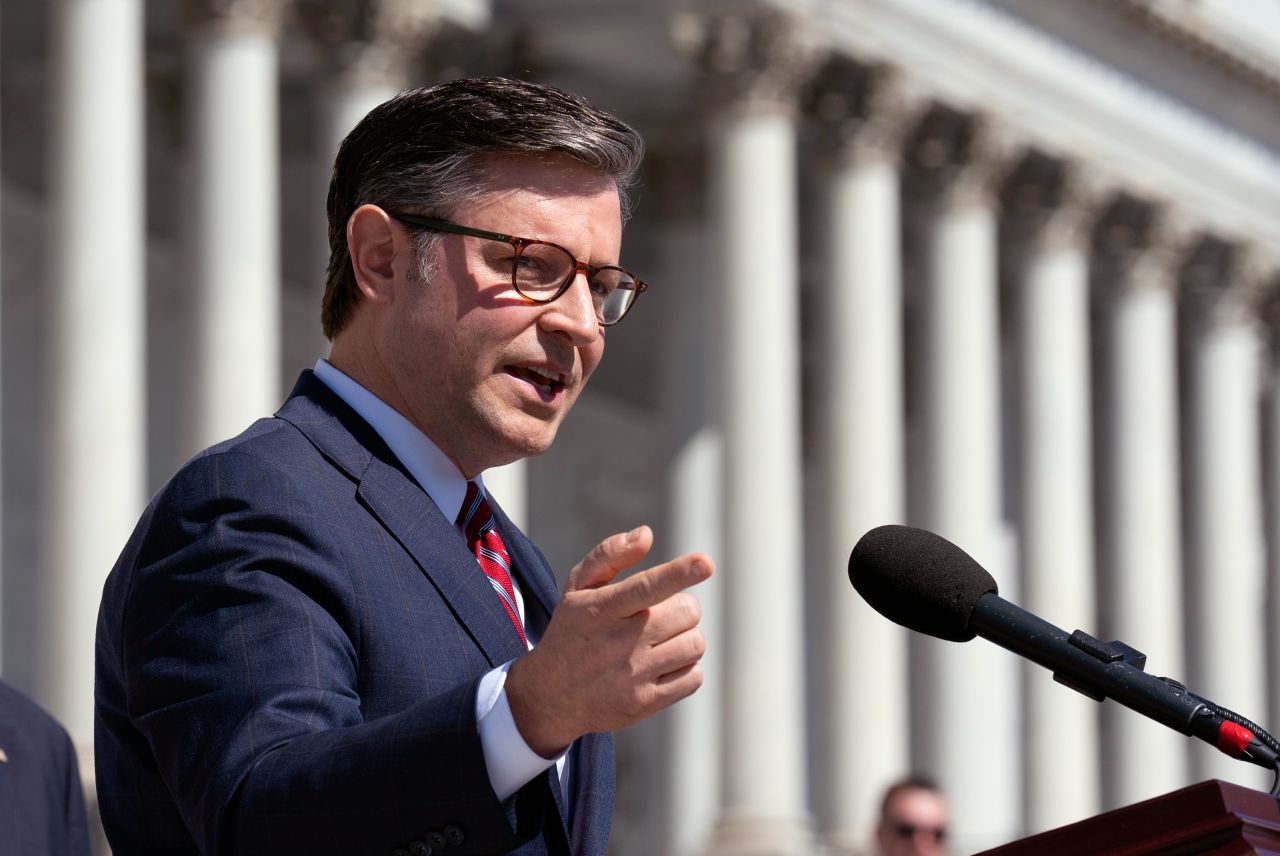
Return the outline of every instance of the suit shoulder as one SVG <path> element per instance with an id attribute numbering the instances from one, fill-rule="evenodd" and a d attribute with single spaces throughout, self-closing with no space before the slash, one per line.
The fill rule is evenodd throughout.
<path id="1" fill-rule="evenodd" d="M 323 456 L 301 432 L 286 420 L 274 417 L 260 420 L 238 436 L 202 451 L 181 467 L 158 492 L 152 503 L 153 508 L 192 498 L 210 499 L 221 496 L 230 497 L 247 492 L 264 501 L 295 491 L 305 495 L 314 482 L 328 478 L 339 478 L 351 482 Z"/>
<path id="2" fill-rule="evenodd" d="M 302 432 L 290 422 L 277 416 L 259 419 L 239 435 L 212 446 L 195 455 L 179 470 L 179 474 L 192 467 L 211 460 L 235 461 L 241 459 L 259 459 L 270 464 L 286 464 L 294 460 L 318 458 L 320 454 Z"/>
<path id="3" fill-rule="evenodd" d="M 188 461 L 165 483 L 148 504 L 115 565 L 108 588 L 135 576 L 133 571 L 190 551 L 210 550 L 267 539 L 317 546 L 335 515 L 350 507 L 357 487 L 345 472 L 331 464 L 292 424 L 278 418 L 262 419 L 237 437 L 207 449 Z"/>

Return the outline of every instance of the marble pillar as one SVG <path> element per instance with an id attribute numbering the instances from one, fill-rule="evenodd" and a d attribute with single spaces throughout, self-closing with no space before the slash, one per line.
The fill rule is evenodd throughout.
<path id="1" fill-rule="evenodd" d="M 1008 197 L 1006 238 L 1014 269 L 1011 302 L 1016 355 L 1014 371 L 1017 424 L 1017 507 L 1023 607 L 1068 631 L 1096 629 L 1094 511 L 1092 473 L 1089 262 L 1091 227 L 1099 196 L 1079 167 L 1032 152 L 1025 156 L 1006 188 Z M 1035 833 L 1090 817 L 1098 811 L 1098 703 L 1055 682 L 1050 671 L 1026 660 L 1023 664 L 1025 727 L 1023 762 L 1025 812 L 1028 832 Z"/>
<path id="2" fill-rule="evenodd" d="M 53 66 L 49 239 L 50 255 L 44 314 L 41 548 L 38 697 L 83 747 L 92 737 L 95 630 L 101 587 L 145 503 L 145 322 L 143 80 L 143 5 L 141 0 L 61 0 L 52 8 Z"/>
<path id="3" fill-rule="evenodd" d="M 722 315 L 720 399 L 724 449 L 723 570 L 734 582 L 723 587 L 723 677 L 721 810 L 710 851 L 717 854 L 808 854 L 813 848 L 805 768 L 803 601 L 805 567 L 801 520 L 799 281 L 795 91 L 808 72 L 805 45 L 782 17 L 726 18 L 710 22 L 699 54 L 718 105 L 710 132 L 711 209 L 716 231 L 719 311 Z"/>
<path id="4" fill-rule="evenodd" d="M 198 16 L 193 34 L 192 93 L 190 104 L 193 183 L 190 241 L 192 265 L 190 320 L 192 364 L 186 389 L 184 452 L 189 454 L 239 433 L 256 419 L 273 413 L 281 402 L 281 351 L 280 193 L 277 31 L 286 0 L 235 0 L 231 2 L 196 0 L 192 6 Z"/>
<path id="5" fill-rule="evenodd" d="M 814 577 L 820 613 L 816 618 L 814 717 L 820 749 L 814 756 L 815 805 L 829 848 L 838 853 L 859 852 L 871 839 L 884 789 L 909 771 L 907 631 L 880 616 L 853 591 L 846 572 L 851 547 L 866 530 L 888 523 L 905 523 L 902 277 L 901 250 L 900 149 L 918 104 L 891 70 L 832 60 L 819 77 L 811 102 L 834 154 L 820 180 L 827 192 L 822 219 L 825 237 L 818 319 L 820 393 L 815 400 L 819 484 L 817 504 L 811 516 L 817 558 Z"/>
<path id="6" fill-rule="evenodd" d="M 1243 249 L 1207 236 L 1193 251 L 1182 276 L 1185 315 L 1187 392 L 1183 416 L 1188 434 L 1185 491 L 1188 515 L 1187 550 L 1188 687 L 1202 696 L 1260 723 L 1266 721 L 1264 542 L 1262 528 L 1259 410 L 1261 339 L 1256 307 L 1259 283 Z M 1191 758 L 1192 779 L 1219 778 L 1266 789 L 1270 779 L 1257 769 L 1196 743 Z"/>
<path id="7" fill-rule="evenodd" d="M 720 807 L 724 671 L 723 597 L 726 585 L 732 585 L 732 572 L 725 563 L 721 523 L 723 503 L 723 436 L 716 422 L 719 396 L 720 287 L 714 280 L 716 248 L 708 236 L 704 220 L 691 221 L 676 214 L 664 226 L 661 242 L 664 291 L 644 311 L 665 307 L 660 326 L 666 347 L 662 348 L 663 412 L 671 440 L 666 484 L 667 508 L 663 554 L 675 556 L 700 550 L 718 561 L 717 574 L 694 589 L 702 610 L 701 627 L 709 645 L 701 662 L 705 680 L 698 692 L 664 712 L 665 740 L 661 785 L 663 827 L 657 852 L 679 856 L 700 856 L 710 843 Z M 697 179 L 692 164 L 666 180 L 671 184 Z"/>
<path id="8" fill-rule="evenodd" d="M 999 364 L 1000 341 L 997 287 L 997 193 L 1006 170 L 1010 144 L 989 122 L 938 108 L 930 112 L 915 134 L 911 156 L 922 204 L 924 264 L 920 286 L 920 446 L 913 483 L 920 486 L 914 523 L 954 542 L 990 571 L 1008 597 L 1016 600 L 1017 583 L 1002 565 L 1003 520 Z M 1017 658 L 981 639 L 961 645 L 915 636 L 913 680 L 913 766 L 938 778 L 952 806 L 954 847 L 967 853 L 1016 838 L 1021 830 L 1023 804 Z"/>
<path id="9" fill-rule="evenodd" d="M 1147 672 L 1185 680 L 1178 405 L 1177 322 L 1177 279 L 1188 230 L 1170 213 L 1122 196 L 1109 205 L 1097 232 L 1101 263 L 1096 275 L 1105 361 L 1097 375 L 1101 383 L 1099 496 L 1106 533 L 1100 536 L 1099 638 L 1122 641 L 1147 655 Z M 1130 804 L 1189 785 L 1187 769 L 1188 738 L 1112 701 L 1102 705 L 1102 773 L 1104 809 Z"/>

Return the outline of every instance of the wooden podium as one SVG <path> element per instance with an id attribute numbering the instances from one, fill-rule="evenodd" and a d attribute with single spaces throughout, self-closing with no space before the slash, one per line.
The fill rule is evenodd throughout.
<path id="1" fill-rule="evenodd" d="M 986 851 L 981 856 L 1054 856 L 1058 854 L 1126 856 L 1141 854 L 1219 854 L 1280 854 L 1280 801 L 1265 793 L 1217 780 L 1212 780 Z"/>

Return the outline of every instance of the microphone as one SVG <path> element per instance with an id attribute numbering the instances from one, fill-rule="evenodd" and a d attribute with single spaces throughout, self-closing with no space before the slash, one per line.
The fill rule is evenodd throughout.
<path id="1" fill-rule="evenodd" d="M 950 641 L 966 642 L 978 635 L 1053 671 L 1053 679 L 1099 702 L 1109 698 L 1184 734 L 1197 737 L 1228 755 L 1277 771 L 1280 787 L 1280 746 L 1267 732 L 1243 718 L 1196 695 L 1179 682 L 1144 673 L 1145 655 L 1120 641 L 1103 642 L 1077 629 L 1071 634 L 1001 598 L 994 578 L 962 549 L 931 531 L 891 524 L 868 531 L 851 552 L 848 569 L 852 585 L 870 606 L 887 618 L 914 631 Z"/>

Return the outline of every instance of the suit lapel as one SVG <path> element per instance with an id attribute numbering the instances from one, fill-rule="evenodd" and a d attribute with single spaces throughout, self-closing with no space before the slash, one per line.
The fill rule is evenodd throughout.
<path id="1" fill-rule="evenodd" d="M 448 603 L 462 625 L 484 652 L 491 665 L 498 665 L 522 654 L 524 650 L 498 597 L 454 526 L 414 481 L 401 470 L 374 458 L 361 480 L 358 491 L 361 500 L 408 552 Z"/>
<path id="2" fill-rule="evenodd" d="M 357 497 L 398 541 L 447 602 L 462 626 L 494 667 L 521 654 L 524 650 L 501 604 L 456 529 L 407 472 L 372 428 L 310 371 L 305 371 L 277 416 L 296 426 L 322 453 L 357 483 Z"/>

